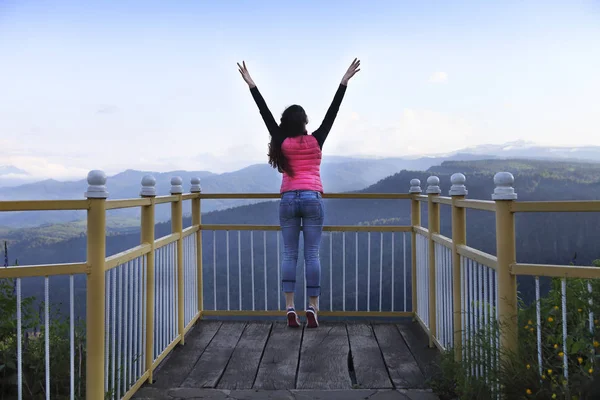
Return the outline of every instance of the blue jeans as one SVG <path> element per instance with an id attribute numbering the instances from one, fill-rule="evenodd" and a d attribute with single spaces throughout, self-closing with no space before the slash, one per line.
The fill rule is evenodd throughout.
<path id="1" fill-rule="evenodd" d="M 289 293 L 295 291 L 297 260 L 298 262 L 299 234 L 302 229 L 304 241 L 304 257 L 306 268 L 306 283 L 307 295 L 313 297 L 320 295 L 320 280 L 321 270 L 319 253 L 324 217 L 324 209 L 321 193 L 314 191 L 298 190 L 283 193 L 280 204 L 279 215 L 284 245 L 282 267 L 282 291 Z"/>

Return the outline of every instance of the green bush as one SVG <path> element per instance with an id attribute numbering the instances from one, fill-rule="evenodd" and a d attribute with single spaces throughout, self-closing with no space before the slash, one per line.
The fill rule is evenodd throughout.
<path id="1" fill-rule="evenodd" d="M 497 393 L 504 399 L 574 399 L 583 400 L 600 398 L 600 289 L 600 280 L 568 279 L 566 283 L 567 338 L 563 344 L 562 283 L 561 278 L 553 278 L 550 292 L 539 300 L 542 362 L 538 362 L 536 303 L 526 306 L 521 303 L 518 318 L 518 348 L 513 352 L 504 351 L 500 354 L 495 344 L 498 334 L 506 327 L 488 326 L 464 346 L 476 348 L 481 356 L 459 362 L 454 362 L 454 355 L 451 349 L 443 355 L 439 375 L 434 378 L 432 386 L 442 399 L 493 399 Z M 477 379 L 471 372 L 477 365 L 486 373 Z M 565 378 L 565 353 L 569 378 Z M 589 320 L 590 310 L 593 314 L 591 330 Z M 592 289 L 591 294 L 588 289 L 589 283 Z M 598 260 L 595 265 L 600 266 Z"/>
<path id="2" fill-rule="evenodd" d="M 22 298 L 21 307 L 22 322 L 21 331 L 22 348 L 23 398 L 28 399 L 45 398 L 46 390 L 45 356 L 46 336 L 43 320 L 43 311 L 38 314 L 32 309 L 34 298 Z M 15 290 L 16 281 L 12 279 L 2 279 L 0 285 L 0 399 L 13 398 L 17 393 L 17 320 L 16 316 L 17 304 L 17 298 Z M 50 394 L 52 398 L 61 399 L 69 398 L 70 390 L 70 327 L 68 319 L 57 313 L 55 307 L 50 307 L 49 341 L 50 357 Z M 74 342 L 75 399 L 85 398 L 85 326 L 79 321 L 75 324 L 74 335 Z"/>
<path id="3" fill-rule="evenodd" d="M 44 323 L 45 304 L 41 303 L 38 311 L 34 310 L 34 297 L 21 298 L 22 383 L 22 391 L 24 399 L 40 399 L 46 397 L 45 347 L 46 335 Z M 18 392 L 17 367 L 17 279 L 0 279 L 0 400 L 16 397 Z M 69 399 L 71 370 L 70 361 L 70 324 L 68 319 L 57 311 L 59 305 L 49 305 L 49 331 L 50 397 L 54 399 Z M 85 326 L 83 321 L 76 321 L 74 325 L 74 351 L 75 399 L 85 399 Z M 9 267 L 7 249 L 5 244 L 5 267 Z"/>

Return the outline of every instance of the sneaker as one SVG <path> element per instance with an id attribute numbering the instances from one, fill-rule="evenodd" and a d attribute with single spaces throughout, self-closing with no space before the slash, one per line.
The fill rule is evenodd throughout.
<path id="1" fill-rule="evenodd" d="M 287 313 L 287 318 L 288 326 L 291 327 L 298 327 L 300 326 L 300 322 L 294 308 L 288 308 Z"/>
<path id="2" fill-rule="evenodd" d="M 315 328 L 319 326 L 318 320 L 317 317 L 317 313 L 315 309 L 311 306 L 309 306 L 306 310 L 307 323 L 307 327 L 310 328 Z"/>

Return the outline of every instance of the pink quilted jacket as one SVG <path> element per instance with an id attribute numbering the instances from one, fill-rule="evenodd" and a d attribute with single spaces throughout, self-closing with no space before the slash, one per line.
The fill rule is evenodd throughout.
<path id="1" fill-rule="evenodd" d="M 304 135 L 295 137 L 289 137 L 284 140 L 282 144 L 282 152 L 287 159 L 294 176 L 292 177 L 284 172 L 280 192 L 283 193 L 288 191 L 303 190 L 317 191 L 323 193 L 323 188 L 320 175 L 320 168 L 322 156 L 322 152 L 316 138 L 311 135 Z"/>

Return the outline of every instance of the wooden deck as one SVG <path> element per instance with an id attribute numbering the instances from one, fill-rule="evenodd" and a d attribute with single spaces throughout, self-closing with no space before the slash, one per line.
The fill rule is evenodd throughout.
<path id="1" fill-rule="evenodd" d="M 298 328 L 289 328 L 282 322 L 250 322 L 203 320 L 186 336 L 185 346 L 178 346 L 154 373 L 155 384 L 144 386 L 134 398 L 144 398 L 151 392 L 155 394 L 162 390 L 165 394 L 172 389 L 191 388 L 275 390 L 283 390 L 404 389 L 422 389 L 426 387 L 426 380 L 439 355 L 438 351 L 427 347 L 427 337 L 418 324 L 409 321 L 395 324 L 360 322 L 322 322 L 318 329 Z"/>

